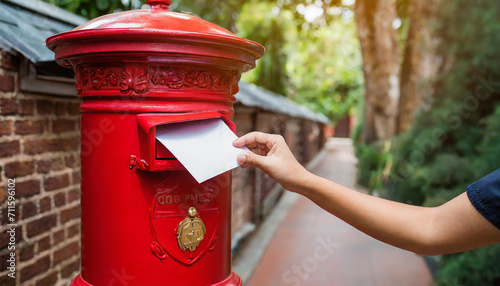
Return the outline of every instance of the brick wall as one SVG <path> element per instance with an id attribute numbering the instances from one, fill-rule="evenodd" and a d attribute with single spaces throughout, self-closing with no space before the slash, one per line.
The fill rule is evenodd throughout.
<path id="1" fill-rule="evenodd" d="M 237 168 L 233 170 L 232 182 L 233 196 L 232 198 L 233 202 L 232 206 L 233 210 L 232 217 L 232 229 L 233 233 L 237 230 L 244 224 L 248 222 L 252 222 L 254 217 L 255 197 L 255 177 L 256 173 L 254 169 L 243 170 L 242 168 Z M 255 112 L 254 108 L 249 108 L 242 106 L 238 106 L 234 120 L 235 125 L 236 123 L 238 136 L 241 136 L 254 130 Z"/>
<path id="2" fill-rule="evenodd" d="M 69 285 L 69 281 L 79 272 L 80 195 L 79 140 L 79 101 L 76 97 L 68 98 L 45 95 L 24 93 L 19 91 L 20 68 L 20 58 L 2 51 L 0 62 L 0 198 L 2 227 L 0 231 L 0 285 L 46 285 Z M 15 216 L 16 262 L 16 279 L 8 278 L 7 261 L 11 252 L 7 248 L 9 241 L 7 207 L 7 187 L 8 179 L 15 179 Z"/>

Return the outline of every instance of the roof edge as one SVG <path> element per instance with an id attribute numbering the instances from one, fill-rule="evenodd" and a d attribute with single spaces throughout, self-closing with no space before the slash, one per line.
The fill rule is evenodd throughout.
<path id="1" fill-rule="evenodd" d="M 12 5 L 21 7 L 51 18 L 76 26 L 78 26 L 88 22 L 88 19 L 70 12 L 46 2 L 39 0 L 4 0 Z"/>
<path id="2" fill-rule="evenodd" d="M 236 103 L 251 107 L 257 107 L 263 110 L 288 115 L 292 117 L 304 119 L 325 124 L 329 124 L 329 119 L 322 113 L 313 111 L 306 106 L 298 103 L 289 98 L 283 96 L 251 83 L 244 81 L 239 81 L 240 91 L 235 96 L 237 100 Z M 256 101 L 252 102 L 255 98 L 248 101 L 243 97 L 237 96 L 247 93 L 253 94 L 253 96 L 261 97 L 261 100 L 257 99 Z M 258 102 L 263 99 L 262 96 L 264 96 L 264 102 Z M 277 99 L 280 102 L 272 102 Z M 276 104 L 280 104 L 280 107 L 277 107 Z"/>

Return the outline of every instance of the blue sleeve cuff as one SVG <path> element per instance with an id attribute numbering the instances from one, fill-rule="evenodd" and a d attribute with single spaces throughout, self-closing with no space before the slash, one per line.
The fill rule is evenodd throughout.
<path id="1" fill-rule="evenodd" d="M 498 228 L 500 229 L 500 169 L 498 169 L 477 181 L 471 184 L 467 188 L 467 194 L 470 201 L 477 210 L 482 215 L 490 222 Z"/>

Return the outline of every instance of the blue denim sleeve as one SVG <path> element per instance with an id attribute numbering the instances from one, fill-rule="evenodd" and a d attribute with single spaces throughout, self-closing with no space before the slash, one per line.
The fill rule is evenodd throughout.
<path id="1" fill-rule="evenodd" d="M 467 195 L 472 204 L 487 220 L 500 229 L 500 169 L 498 169 L 477 181 L 471 184 L 467 188 Z"/>

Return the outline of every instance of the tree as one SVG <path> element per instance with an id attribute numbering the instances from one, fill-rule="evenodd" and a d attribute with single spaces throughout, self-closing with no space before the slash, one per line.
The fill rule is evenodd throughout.
<path id="1" fill-rule="evenodd" d="M 498 48 L 500 44 L 500 12 L 498 0 L 470 1 L 466 0 L 438 1 L 436 16 L 439 21 L 435 31 L 441 44 L 437 46 L 436 52 L 440 59 L 439 63 L 440 67 L 429 107 L 418 112 L 410 129 L 398 136 L 391 152 L 395 159 L 391 172 L 389 189 L 394 198 L 404 202 L 432 206 L 439 205 L 464 192 L 467 185 L 498 168 L 500 155 L 500 52 Z M 500 255 L 500 246 L 495 245 L 467 252 L 444 256 L 440 259 L 442 267 L 437 277 L 437 285 L 500 285 L 500 272 L 498 266 Z"/>
<path id="2" fill-rule="evenodd" d="M 255 69 L 244 75 L 244 78 L 248 81 L 254 83 L 278 94 L 287 96 L 289 91 L 289 75 L 286 66 L 288 62 L 288 56 L 289 52 L 286 48 L 290 40 L 290 35 L 293 31 L 295 27 L 291 16 L 288 12 L 274 9 L 276 5 L 266 2 L 261 2 L 257 3 L 249 3 L 243 7 L 239 16 L 236 26 L 238 36 L 257 42 L 265 46 L 266 52 L 261 60 L 260 59 Z"/>
<path id="3" fill-rule="evenodd" d="M 237 32 L 236 23 L 243 7 L 248 3 L 253 2 L 252 0 L 214 0 L 210 1 L 202 0 L 173 0 L 170 7 L 172 11 L 184 12 L 185 13 L 197 15 L 206 20 L 221 26 L 235 33 Z"/>
<path id="4" fill-rule="evenodd" d="M 393 22 L 396 17 L 396 9 L 395 0 L 357 0 L 354 10 L 356 16 L 357 28 L 363 59 L 363 70 L 365 82 L 365 95 L 364 124 L 362 138 L 364 142 L 371 143 L 380 140 L 393 138 L 397 102 L 399 95 L 400 50 L 398 44 L 396 31 L 393 26 Z"/>
<path id="5" fill-rule="evenodd" d="M 407 38 L 405 44 L 406 48 L 401 70 L 400 85 L 400 96 L 397 110 L 395 134 L 398 134 L 408 130 L 413 122 L 416 112 L 422 108 L 428 108 L 430 103 L 433 91 L 433 80 L 437 73 L 440 61 L 436 54 L 437 38 L 434 29 L 437 20 L 436 9 L 438 6 L 438 0 L 430 1 L 410 1 L 409 8 L 409 28 Z"/>
<path id="6" fill-rule="evenodd" d="M 362 65 L 361 55 L 353 17 L 344 16 L 344 18 L 333 21 L 327 25 L 321 26 L 314 31 L 306 30 L 301 30 L 289 50 L 289 61 L 288 66 L 291 84 L 295 88 L 290 96 L 298 102 L 326 115 L 332 122 L 336 122 L 347 114 L 352 114 L 358 111 L 364 95 Z"/>

